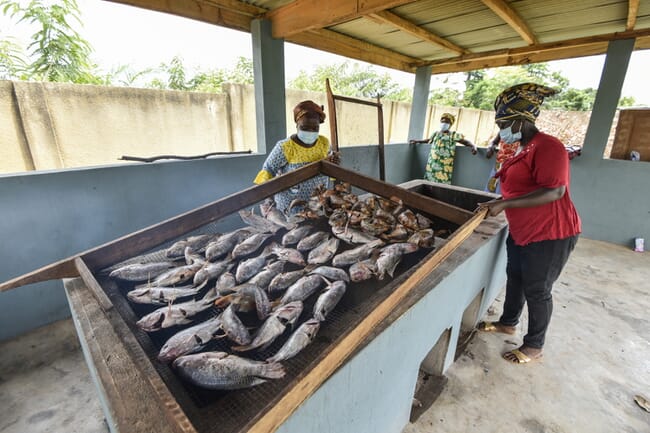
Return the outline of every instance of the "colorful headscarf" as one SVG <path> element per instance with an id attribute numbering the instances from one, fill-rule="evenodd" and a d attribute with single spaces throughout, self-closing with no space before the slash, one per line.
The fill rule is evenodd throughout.
<path id="1" fill-rule="evenodd" d="M 451 125 L 453 125 L 455 122 L 455 117 L 453 114 L 446 112 L 441 115 L 440 119 L 447 118 L 451 121 Z"/>
<path id="2" fill-rule="evenodd" d="M 310 113 L 315 114 L 319 116 L 320 123 L 323 123 L 326 117 L 323 106 L 319 105 L 310 100 L 306 100 L 299 103 L 293 110 L 294 117 L 294 121 L 297 123 L 299 119 L 305 115 Z"/>
<path id="3" fill-rule="evenodd" d="M 540 107 L 546 97 L 556 94 L 558 91 L 549 87 L 532 83 L 523 83 L 511 87 L 505 90 L 498 95 L 494 103 L 495 115 L 495 120 L 505 120 L 519 118 L 524 118 L 534 123 L 540 112 Z"/>

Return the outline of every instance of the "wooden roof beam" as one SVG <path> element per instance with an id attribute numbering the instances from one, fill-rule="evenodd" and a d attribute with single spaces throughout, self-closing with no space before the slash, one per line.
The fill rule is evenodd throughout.
<path id="1" fill-rule="evenodd" d="M 530 45 L 534 45 L 538 43 L 537 39 L 526 23 L 509 5 L 505 0 L 481 0 L 487 6 L 511 27 Z"/>
<path id="2" fill-rule="evenodd" d="M 636 24 L 637 17 L 639 5 L 639 0 L 628 0 L 628 13 L 626 27 L 626 31 L 630 31 L 633 30 Z"/>
<path id="3" fill-rule="evenodd" d="M 323 28 L 358 18 L 365 15 L 388 9 L 412 2 L 414 0 L 327 0 L 326 4 L 323 0 L 296 0 L 286 5 L 273 10 L 267 13 L 266 17 L 272 21 L 272 35 L 276 38 L 285 38 L 309 30 Z"/>
<path id="4" fill-rule="evenodd" d="M 370 14 L 370 17 L 374 18 L 382 22 L 393 26 L 403 31 L 421 39 L 427 41 L 444 48 L 457 54 L 467 54 L 470 52 L 465 49 L 452 43 L 449 41 L 422 28 L 403 18 L 391 12 L 385 10 Z"/>
<path id="5" fill-rule="evenodd" d="M 608 41 L 624 39 L 637 39 L 635 46 L 639 49 L 645 49 L 646 39 L 650 39 L 650 29 L 628 31 L 574 39 L 565 41 L 540 44 L 513 49 L 497 50 L 480 53 L 476 53 L 440 60 L 428 62 L 422 62 L 413 65 L 414 67 L 425 66 L 432 66 L 432 74 L 465 71 L 486 68 L 539 62 L 553 60 L 594 55 L 606 52 Z"/>

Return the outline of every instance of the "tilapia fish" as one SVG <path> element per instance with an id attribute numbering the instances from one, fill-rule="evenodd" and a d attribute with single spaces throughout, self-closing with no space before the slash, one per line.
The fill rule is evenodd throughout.
<path id="1" fill-rule="evenodd" d="M 179 372 L 180 376 L 197 386 L 214 390 L 230 390 L 246 388 L 262 384 L 268 379 L 281 379 L 285 374 L 283 366 L 279 363 L 268 363 L 260 361 L 255 361 L 243 358 L 223 352 L 206 352 L 197 354 L 186 355 L 176 359 L 173 364 L 174 368 Z"/>
<path id="2" fill-rule="evenodd" d="M 173 286 L 184 283 L 193 279 L 194 275 L 203 267 L 204 262 L 196 261 L 194 263 L 173 268 L 159 275 L 149 284 L 137 286 L 138 288 L 142 287 L 159 286 Z"/>
<path id="3" fill-rule="evenodd" d="M 270 209 L 265 216 L 266 219 L 278 225 L 283 227 L 287 230 L 290 230 L 296 227 L 296 222 L 289 221 L 284 213 L 283 213 L 278 209 L 274 207 Z"/>
<path id="4" fill-rule="evenodd" d="M 193 282 L 194 286 L 201 288 L 205 286 L 209 281 L 217 278 L 225 272 L 229 271 L 235 264 L 229 260 L 224 260 L 217 262 L 206 262 L 196 273 L 193 278 Z"/>
<path id="5" fill-rule="evenodd" d="M 237 245 L 233 248 L 231 253 L 232 259 L 238 259 L 244 257 L 253 253 L 259 249 L 267 239 L 268 239 L 273 235 L 266 233 L 255 233 Z"/>
<path id="6" fill-rule="evenodd" d="M 297 243 L 297 249 L 300 251 L 307 251 L 311 250 L 320 244 L 324 241 L 329 238 L 329 233 L 322 231 L 318 231 L 314 233 L 305 237 Z"/>
<path id="7" fill-rule="evenodd" d="M 220 236 L 217 234 L 210 235 L 206 234 L 204 235 L 192 236 L 186 239 L 181 240 L 175 243 L 166 250 L 165 255 L 169 258 L 175 259 L 183 257 L 186 247 L 190 247 L 193 251 L 200 253 L 204 251 L 209 242 Z"/>
<path id="8" fill-rule="evenodd" d="M 296 300 L 304 301 L 317 291 L 323 285 L 323 278 L 319 275 L 313 274 L 315 275 L 309 275 L 302 277 L 289 287 L 281 299 L 280 305 L 285 305 Z"/>
<path id="9" fill-rule="evenodd" d="M 340 280 L 342 281 L 349 282 L 350 278 L 345 270 L 336 267 L 326 266 L 320 266 L 308 272 L 311 274 L 317 274 L 322 276 L 331 281 L 336 281 Z"/>
<path id="10" fill-rule="evenodd" d="M 256 230 L 260 232 L 272 233 L 274 234 L 284 227 L 254 213 L 253 210 L 249 211 L 241 210 L 239 214 L 242 220 L 247 224 L 252 227 Z"/>
<path id="11" fill-rule="evenodd" d="M 306 262 L 301 252 L 296 249 L 283 247 L 275 243 L 270 245 L 270 251 L 280 260 L 289 262 L 297 265 L 302 266 L 306 265 Z"/>
<path id="12" fill-rule="evenodd" d="M 200 289 L 192 286 L 191 284 L 187 286 L 177 287 L 149 287 L 139 288 L 132 290 L 127 293 L 127 299 L 133 303 L 159 305 L 165 305 L 176 300 L 197 295 Z"/>
<path id="13" fill-rule="evenodd" d="M 291 230 L 284 234 L 281 241 L 282 245 L 287 246 L 291 245 L 296 244 L 306 236 L 312 230 L 312 226 L 308 224 L 304 224 L 306 225 L 301 225 Z"/>
<path id="14" fill-rule="evenodd" d="M 201 312 L 206 310 L 212 306 L 211 302 L 195 301 L 180 303 L 162 307 L 142 317 L 137 323 L 140 328 L 147 332 L 151 332 L 177 325 L 184 325 L 192 322 L 192 317 Z"/>
<path id="15" fill-rule="evenodd" d="M 333 310 L 345 293 L 346 289 L 346 282 L 340 280 L 328 285 L 318 298 L 314 306 L 313 313 L 313 318 L 319 321 L 324 321 L 331 311 Z"/>
<path id="16" fill-rule="evenodd" d="M 266 362 L 274 363 L 292 358 L 313 341 L 320 327 L 320 322 L 315 319 L 309 319 L 302 324 L 289 338 L 284 345 L 280 348 L 276 354 L 271 357 L 267 358 Z"/>
<path id="17" fill-rule="evenodd" d="M 156 277 L 164 272 L 178 266 L 171 261 L 165 261 L 163 262 L 135 263 L 123 266 L 116 269 L 109 273 L 109 277 L 126 281 L 130 281 L 134 282 L 139 281 L 147 281 Z"/>
<path id="18" fill-rule="evenodd" d="M 324 241 L 309 252 L 307 262 L 312 265 L 317 265 L 324 264 L 328 262 L 333 258 L 336 253 L 338 249 L 340 240 L 333 237 Z"/>
<path id="19" fill-rule="evenodd" d="M 408 242 L 416 244 L 421 247 L 426 248 L 433 248 L 435 244 L 435 237 L 434 230 L 430 228 L 426 228 L 428 229 L 423 229 L 418 231 L 414 233 L 408 238 Z"/>
<path id="20" fill-rule="evenodd" d="M 417 251 L 420 248 L 415 244 L 406 242 L 404 243 L 398 243 L 389 245 L 383 248 L 382 249 L 376 262 L 377 270 L 377 279 L 382 280 L 387 273 L 391 277 L 393 277 L 394 272 L 403 255 Z"/>
<path id="21" fill-rule="evenodd" d="M 265 321 L 257 331 L 251 343 L 245 346 L 234 346 L 232 350 L 241 351 L 248 351 L 256 349 L 264 350 L 270 346 L 276 338 L 283 334 L 288 326 L 293 327 L 303 310 L 303 303 L 300 301 L 295 301 L 285 305 L 278 307 Z"/>
<path id="22" fill-rule="evenodd" d="M 373 277 L 377 271 L 376 260 L 375 258 L 370 258 L 365 260 L 352 264 L 349 269 L 350 279 L 353 282 L 358 282 L 367 280 Z"/>
<path id="23" fill-rule="evenodd" d="M 238 244 L 242 242 L 253 234 L 252 230 L 244 229 L 239 229 L 223 235 L 216 240 L 209 243 L 206 248 L 205 252 L 205 256 L 208 261 L 214 261 L 225 256 L 232 251 L 233 248 Z"/>
<path id="24" fill-rule="evenodd" d="M 239 265 L 237 267 L 235 275 L 237 283 L 240 284 L 247 281 L 259 272 L 267 263 L 267 255 L 260 255 L 260 256 L 240 261 Z"/>
<path id="25" fill-rule="evenodd" d="M 221 327 L 221 322 L 220 317 L 216 317 L 196 325 L 183 330 L 175 334 L 167 340 L 161 349 L 158 355 L 158 359 L 162 362 L 170 362 L 183 355 L 194 353 L 202 349 L 213 339 L 218 338 Z"/>
<path id="26" fill-rule="evenodd" d="M 269 314 L 271 310 L 271 304 L 265 291 L 256 285 L 246 283 L 232 288 L 233 293 L 222 297 L 218 299 L 214 302 L 216 306 L 222 308 L 227 305 L 234 306 L 236 311 L 247 312 L 256 311 L 259 319 L 264 320 Z"/>
<path id="27" fill-rule="evenodd" d="M 248 283 L 255 285 L 265 290 L 267 290 L 270 283 L 273 278 L 284 270 L 285 261 L 275 261 L 268 264 L 258 273 L 251 278 Z"/>
<path id="28" fill-rule="evenodd" d="M 348 243 L 357 244 L 365 244 L 376 241 L 378 239 L 375 237 L 367 234 L 360 230 L 355 229 L 350 227 L 340 226 L 332 226 L 332 232 L 335 236 L 344 241 Z"/>
<path id="29" fill-rule="evenodd" d="M 374 249 L 384 244 L 382 240 L 376 240 L 360 246 L 343 252 L 336 255 L 332 260 L 333 266 L 338 267 L 346 266 L 365 259 L 368 258 Z"/>
<path id="30" fill-rule="evenodd" d="M 304 268 L 299 270 L 281 273 L 275 276 L 268 285 L 267 290 L 270 293 L 278 292 L 284 290 L 288 288 L 305 274 Z"/>
<path id="31" fill-rule="evenodd" d="M 245 345 L 250 344 L 251 340 L 250 334 L 248 330 L 236 314 L 232 305 L 229 305 L 220 316 L 221 324 L 223 330 L 228 338 L 239 345 Z"/>

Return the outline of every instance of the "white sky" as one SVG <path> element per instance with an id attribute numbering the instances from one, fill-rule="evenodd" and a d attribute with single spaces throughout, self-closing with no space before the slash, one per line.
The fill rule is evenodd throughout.
<path id="1" fill-rule="evenodd" d="M 185 67 L 205 70 L 233 67 L 240 56 L 252 58 L 251 38 L 249 34 L 174 16 L 100 0 L 78 0 L 83 24 L 78 30 L 94 49 L 93 60 L 105 71 L 124 65 L 131 65 L 135 71 L 157 66 L 161 63 L 168 63 L 175 56 L 182 57 Z M 570 86 L 577 88 L 598 87 L 604 56 L 594 56 L 583 58 L 550 62 L 551 69 L 559 71 L 570 80 Z M 319 65 L 342 63 L 346 58 L 286 43 L 285 47 L 286 77 L 291 80 L 300 70 L 310 70 Z M 643 76 L 650 67 L 650 50 L 634 52 L 623 88 L 623 96 L 633 96 L 638 104 L 650 105 L 650 86 L 646 85 L 647 79 Z M 0 38 L 12 36 L 26 43 L 32 32 L 24 23 L 14 27 L 10 20 L 0 14 Z M 399 83 L 409 89 L 413 86 L 414 75 L 390 69 L 374 66 L 379 73 L 388 73 Z M 440 82 L 443 76 L 433 76 L 432 85 Z M 459 80 L 452 76 L 448 83 Z"/>

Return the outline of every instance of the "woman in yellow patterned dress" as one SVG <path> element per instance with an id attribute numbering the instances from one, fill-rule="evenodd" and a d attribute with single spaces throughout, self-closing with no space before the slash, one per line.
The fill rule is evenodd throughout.
<path id="1" fill-rule="evenodd" d="M 441 123 L 439 131 L 435 131 L 428 140 L 410 140 L 409 143 L 427 143 L 431 144 L 431 149 L 425 169 L 425 173 L 424 178 L 427 180 L 447 184 L 451 184 L 456 147 L 456 142 L 472 148 L 472 154 L 477 155 L 477 149 L 475 145 L 464 138 L 463 134 L 450 130 L 456 118 L 450 113 L 443 113 L 440 120 Z"/>
<path id="2" fill-rule="evenodd" d="M 269 154 L 261 170 L 255 178 L 254 183 L 259 184 L 313 162 L 326 159 L 338 164 L 341 160 L 338 153 L 331 154 L 329 139 L 319 134 L 319 125 L 324 122 L 326 116 L 322 107 L 312 101 L 308 100 L 299 103 L 293 111 L 297 132 L 289 137 L 278 142 Z M 308 200 L 315 188 L 319 185 L 327 185 L 328 177 L 320 175 L 305 181 L 275 195 L 274 199 L 278 209 L 285 212 L 294 199 Z"/>

